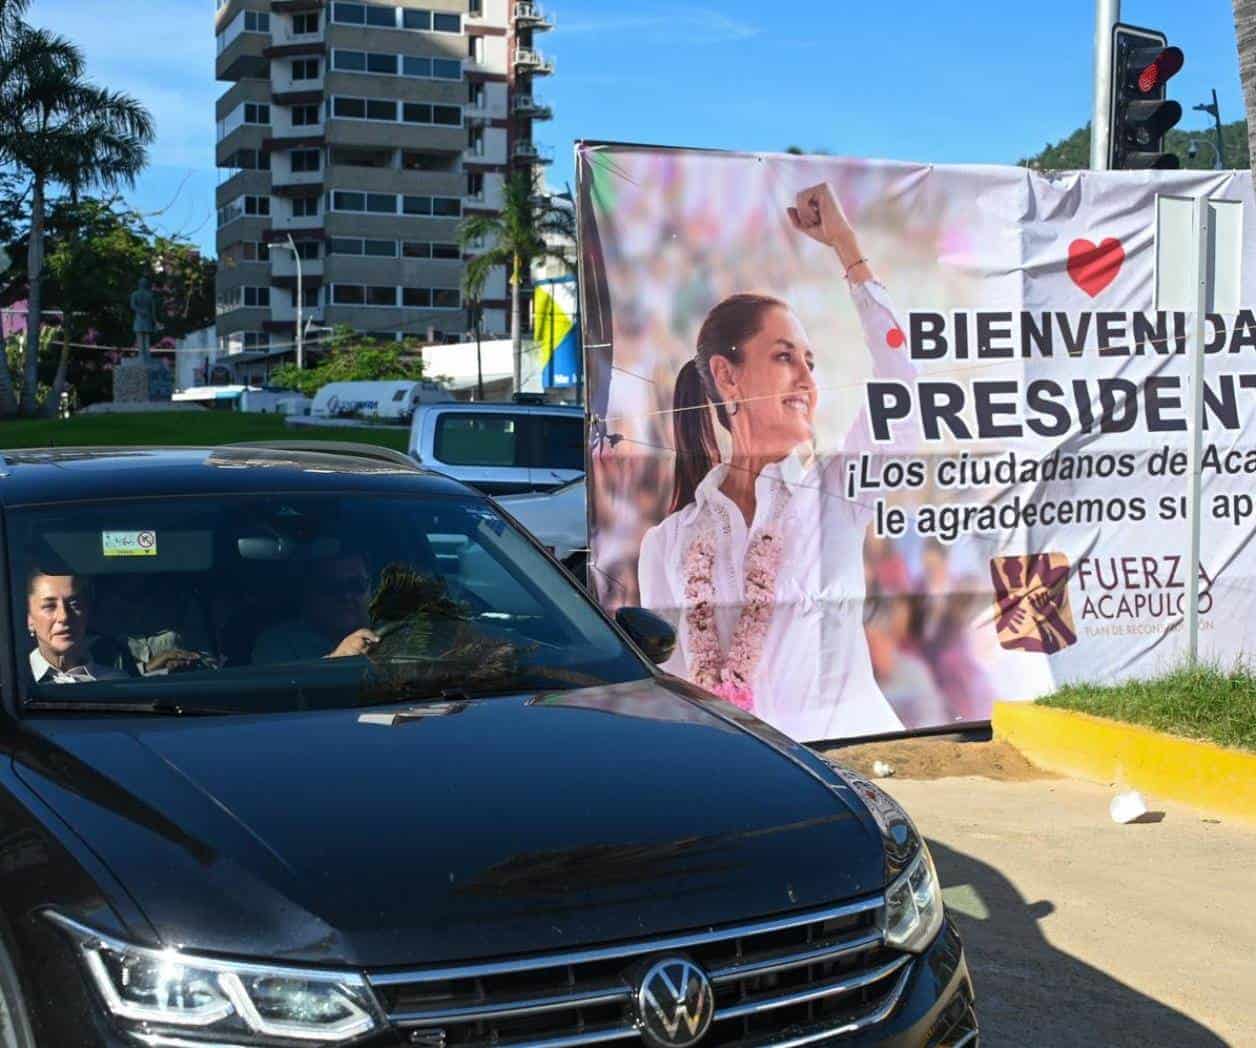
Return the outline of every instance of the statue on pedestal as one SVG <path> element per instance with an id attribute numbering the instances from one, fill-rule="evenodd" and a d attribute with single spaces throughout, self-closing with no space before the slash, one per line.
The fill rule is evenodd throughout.
<path id="1" fill-rule="evenodd" d="M 150 282 L 147 277 L 142 277 L 137 288 L 130 297 L 130 307 L 134 314 L 133 327 L 140 353 L 140 360 L 146 365 L 151 364 L 150 349 L 153 336 L 157 333 L 161 314 L 161 299 L 151 289 Z"/>
<path id="2" fill-rule="evenodd" d="M 148 278 L 141 278 L 138 286 L 129 299 L 139 357 L 120 364 L 113 370 L 114 404 L 144 404 L 169 402 L 173 391 L 173 374 L 165 365 L 153 359 L 150 352 L 153 338 L 158 332 L 162 315 L 161 297 L 153 292 Z"/>

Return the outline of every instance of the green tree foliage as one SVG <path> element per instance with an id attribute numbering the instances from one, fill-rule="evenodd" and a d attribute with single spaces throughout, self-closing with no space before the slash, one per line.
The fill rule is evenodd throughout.
<path id="1" fill-rule="evenodd" d="M 121 357 L 108 347 L 130 347 L 134 342 L 129 297 L 141 277 L 148 276 L 164 301 L 164 337 L 174 339 L 214 323 L 214 264 L 189 243 L 153 234 L 139 214 L 112 201 L 63 197 L 50 202 L 47 219 L 44 294 L 45 310 L 63 314 L 54 334 L 58 348 L 50 365 L 43 347 L 37 367 L 38 381 L 55 395 L 42 399 L 45 414 L 52 413 L 64 388 L 72 387 L 80 404 L 88 404 L 111 397 L 111 368 Z M 25 298 L 27 285 L 26 253 L 10 249 L 14 261 L 9 272 L 0 278 L 0 303 Z M 0 243 L 6 238 L 5 215 L 19 210 L 20 199 L 0 181 Z M 48 345 L 41 330 L 41 347 Z"/>
<path id="2" fill-rule="evenodd" d="M 1090 161 L 1090 128 L 1088 123 L 1060 141 L 1046 146 L 1036 155 L 1018 160 L 1017 165 L 1041 171 L 1063 171 L 1088 169 Z M 1215 129 L 1210 126 L 1190 131 L 1172 129 L 1166 136 L 1166 149 L 1179 157 L 1183 168 L 1196 170 L 1211 169 L 1214 164 Z M 1232 170 L 1247 170 L 1250 166 L 1246 120 L 1239 120 L 1221 126 L 1226 168 Z M 1192 139 L 1198 143 L 1196 156 L 1192 159 L 1188 153 Z"/>
<path id="3" fill-rule="evenodd" d="M 366 381 L 418 381 L 424 377 L 423 363 L 417 347 L 407 343 L 381 342 L 363 338 L 348 328 L 338 327 L 329 341 L 329 352 L 325 360 L 315 367 L 298 370 L 295 365 L 285 365 L 272 372 L 270 384 L 281 388 L 292 389 L 312 398 L 323 386 L 333 382 Z"/>
<path id="4" fill-rule="evenodd" d="M 134 98 L 87 82 L 83 53 L 70 41 L 21 22 L 25 1 L 6 0 L 0 12 L 0 163 L 30 180 L 30 229 L 27 246 L 27 278 L 30 309 L 23 381 L 27 395 L 17 402 L 8 366 L 0 367 L 0 414 L 35 415 L 39 406 L 33 393 L 36 386 L 44 295 L 46 222 L 50 197 L 55 187 L 63 187 L 73 199 L 90 186 L 130 185 L 147 162 L 147 147 L 155 137 L 151 114 Z"/>
<path id="5" fill-rule="evenodd" d="M 574 263 L 562 246 L 575 239 L 574 211 L 558 206 L 544 194 L 539 178 L 534 173 L 520 171 L 510 176 L 504 187 L 502 210 L 497 214 L 475 214 L 465 218 L 459 226 L 458 239 L 461 246 L 477 253 L 467 262 L 462 286 L 474 312 L 478 311 L 484 288 L 492 270 L 505 266 L 511 286 L 511 331 L 515 389 L 521 388 L 522 366 L 522 315 L 520 285 L 535 262 L 553 258 L 569 269 Z"/>

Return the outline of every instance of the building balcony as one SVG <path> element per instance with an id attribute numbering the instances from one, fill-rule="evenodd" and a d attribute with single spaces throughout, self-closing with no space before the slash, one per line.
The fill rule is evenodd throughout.
<path id="1" fill-rule="evenodd" d="M 285 239 L 271 246 L 270 255 L 270 272 L 274 286 L 286 287 L 290 290 L 294 287 L 297 270 L 296 261 Z M 321 281 L 324 271 L 324 259 L 301 259 L 301 272 L 303 284 L 307 284 L 314 279 Z M 309 291 L 308 286 L 306 290 L 307 296 Z"/>
<path id="2" fill-rule="evenodd" d="M 554 61 L 535 49 L 520 48 L 515 51 L 514 62 L 515 66 L 519 71 L 536 75 L 550 75 L 554 73 Z"/>
<path id="3" fill-rule="evenodd" d="M 538 146 L 536 143 L 528 141 L 519 141 L 514 144 L 511 156 L 513 160 L 535 164 L 550 164 L 554 162 L 554 154 L 551 148 Z"/>
<path id="4" fill-rule="evenodd" d="M 521 0 L 515 4 L 514 19 L 516 26 L 535 31 L 548 31 L 553 29 L 555 25 L 555 19 L 553 15 L 544 11 L 539 4 L 525 0 Z"/>
<path id="5" fill-rule="evenodd" d="M 518 95 L 512 100 L 512 113 L 518 117 L 536 120 L 550 120 L 554 117 L 552 107 L 529 95 Z"/>

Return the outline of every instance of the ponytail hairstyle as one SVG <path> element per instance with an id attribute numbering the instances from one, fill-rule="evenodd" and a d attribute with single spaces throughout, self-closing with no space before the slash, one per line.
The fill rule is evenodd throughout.
<path id="1" fill-rule="evenodd" d="M 763 315 L 771 308 L 789 308 L 776 297 L 751 293 L 737 293 L 723 300 L 710 311 L 699 330 L 695 355 L 683 365 L 677 377 L 673 398 L 673 433 L 676 458 L 672 500 L 668 513 L 674 513 L 693 502 L 698 484 L 721 458 L 709 408 L 713 406 L 721 426 L 731 431 L 730 414 L 720 398 L 709 366 L 712 356 L 721 356 L 738 365 L 745 359 L 741 345 L 761 330 Z"/>

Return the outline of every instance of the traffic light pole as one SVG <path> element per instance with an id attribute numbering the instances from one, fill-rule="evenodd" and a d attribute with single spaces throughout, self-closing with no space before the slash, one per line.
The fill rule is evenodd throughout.
<path id="1" fill-rule="evenodd" d="M 1190 435 L 1188 462 L 1187 522 L 1189 533 L 1186 618 L 1188 659 L 1191 665 L 1197 664 L 1199 649 L 1199 620 L 1203 423 L 1204 400 L 1205 322 L 1210 307 L 1209 260 L 1211 210 L 1208 197 L 1202 194 L 1194 201 L 1194 229 L 1197 241 L 1193 269 L 1195 302 L 1194 321 L 1190 350 L 1191 368 L 1191 397 L 1188 407 L 1188 427 Z"/>
<path id="2" fill-rule="evenodd" d="M 1106 170 L 1108 165 L 1111 124 L 1113 49 L 1113 29 L 1120 20 L 1120 0 L 1096 0 L 1096 14 L 1094 48 L 1094 73 L 1090 168 L 1094 170 Z"/>

